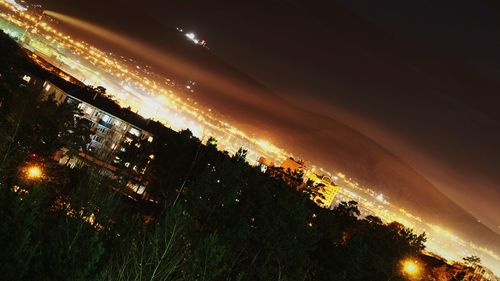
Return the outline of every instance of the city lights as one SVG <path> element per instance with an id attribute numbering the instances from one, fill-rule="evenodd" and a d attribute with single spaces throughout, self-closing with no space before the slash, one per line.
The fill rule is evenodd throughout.
<path id="1" fill-rule="evenodd" d="M 0 27 L 19 40 L 24 46 L 38 56 L 55 65 L 67 73 L 87 84 L 102 85 L 107 88 L 107 93 L 116 98 L 121 106 L 130 108 L 145 117 L 160 121 L 175 130 L 190 128 L 194 135 L 202 140 L 211 136 L 215 138 L 218 149 L 234 153 L 241 147 L 248 149 L 248 156 L 250 163 L 260 156 L 264 156 L 272 162 L 278 163 L 292 155 L 288 151 L 256 136 L 251 135 L 233 126 L 221 116 L 210 109 L 199 106 L 195 100 L 185 95 L 198 88 L 180 81 L 160 76 L 147 67 L 132 59 L 119 56 L 99 49 L 87 43 L 65 35 L 57 30 L 57 26 L 27 11 L 20 11 L 12 0 L 0 1 L 5 9 L 11 9 L 9 13 L 2 11 L 0 15 Z M 466 254 L 481 254 L 484 261 L 499 264 L 500 257 L 491 250 L 462 239 L 452 231 L 436 225 L 396 205 L 395 200 L 355 182 L 343 173 L 337 172 L 333 175 L 318 167 L 322 174 L 330 176 L 334 180 L 335 186 L 331 192 L 334 202 L 356 200 L 363 215 L 376 215 L 386 222 L 398 221 L 418 232 L 425 232 L 429 234 L 427 245 L 428 249 L 449 259 L 458 260 Z M 409 259 L 402 262 L 402 271 L 409 276 L 417 276 L 423 268 L 416 261 Z M 26 168 L 25 177 L 30 180 L 38 180 L 44 177 L 44 170 L 39 166 L 33 165 Z M 183 35 L 189 40 L 197 44 L 205 42 L 190 32 Z M 72 79 L 63 73 L 58 73 L 63 79 Z M 32 34 L 35 26 L 38 33 Z M 178 32 L 185 32 L 179 27 Z"/>

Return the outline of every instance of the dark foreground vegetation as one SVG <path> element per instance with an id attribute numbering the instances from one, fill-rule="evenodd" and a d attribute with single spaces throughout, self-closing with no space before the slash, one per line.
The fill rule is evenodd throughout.
<path id="1" fill-rule="evenodd" d="M 385 224 L 377 217 L 361 217 L 356 202 L 343 202 L 333 210 L 320 209 L 309 200 L 306 193 L 298 192 L 282 181 L 271 178 L 246 162 L 244 149 L 233 155 L 218 151 L 215 144 L 203 144 L 186 130 L 180 133 L 168 131 L 157 137 L 148 150 L 155 155 L 148 173 L 148 191 L 156 202 L 134 200 L 122 193 L 123 179 L 133 171 L 121 166 L 119 177 L 102 176 L 98 167 L 71 169 L 53 162 L 53 156 L 62 146 L 75 155 L 84 148 L 90 133 L 88 124 L 78 118 L 78 110 L 68 105 L 57 106 L 51 101 L 41 101 L 38 92 L 26 87 L 22 78 L 24 70 L 36 68 L 12 40 L 2 34 L 0 45 L 0 275 L 3 280 L 258 280 L 406 280 L 400 270 L 400 260 L 418 255 L 426 239 L 397 223 Z M 36 164 L 44 169 L 43 177 L 32 179 L 25 169 Z M 140 162 L 141 152 L 135 154 Z"/>

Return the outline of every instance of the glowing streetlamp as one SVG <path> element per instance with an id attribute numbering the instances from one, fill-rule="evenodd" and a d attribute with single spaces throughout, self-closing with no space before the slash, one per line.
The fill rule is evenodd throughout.
<path id="1" fill-rule="evenodd" d="M 421 269 L 419 265 L 415 260 L 407 259 L 402 262 L 403 267 L 402 268 L 403 273 L 404 273 L 411 277 L 412 276 L 417 276 L 420 272 Z"/>
<path id="2" fill-rule="evenodd" d="M 39 166 L 33 165 L 28 167 L 27 166 L 26 175 L 27 179 L 34 180 L 35 180 L 39 179 L 43 177 L 43 170 Z"/>

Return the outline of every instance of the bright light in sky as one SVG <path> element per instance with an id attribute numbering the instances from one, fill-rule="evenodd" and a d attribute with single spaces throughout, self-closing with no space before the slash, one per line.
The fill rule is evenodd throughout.
<path id="1" fill-rule="evenodd" d="M 191 32 L 189 33 L 184 34 L 187 36 L 185 37 L 187 37 L 192 41 L 197 44 L 199 44 L 199 40 L 197 39 L 195 34 Z"/>

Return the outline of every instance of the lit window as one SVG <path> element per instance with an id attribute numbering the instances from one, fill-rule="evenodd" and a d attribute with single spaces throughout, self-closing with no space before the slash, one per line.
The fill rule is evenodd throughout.
<path id="1" fill-rule="evenodd" d="M 106 127 L 99 125 L 97 129 L 97 131 L 99 131 L 101 133 L 106 133 L 107 129 Z"/>
<path id="2" fill-rule="evenodd" d="M 31 81 L 31 77 L 27 75 L 24 75 L 22 79 L 27 82 L 29 83 Z"/>
<path id="3" fill-rule="evenodd" d="M 102 118 L 103 121 L 107 123 L 111 123 L 112 119 L 112 117 L 108 115 L 104 114 Z"/>
<path id="4" fill-rule="evenodd" d="M 143 185 L 139 186 L 138 185 L 136 192 L 137 194 L 142 195 L 145 191 L 145 186 L 141 186 Z"/>
<path id="5" fill-rule="evenodd" d="M 90 138 L 96 142 L 100 142 L 99 143 L 103 141 L 103 138 L 95 135 L 94 135 Z"/>
<path id="6" fill-rule="evenodd" d="M 52 85 L 48 84 L 45 86 L 45 91 L 49 92 L 48 91 L 50 90 L 51 86 Z"/>
<path id="7" fill-rule="evenodd" d="M 140 132 L 139 130 L 135 128 L 131 128 L 129 131 L 129 133 L 133 135 L 138 137 L 140 136 Z"/>
<path id="8" fill-rule="evenodd" d="M 149 143 L 153 142 L 153 137 L 151 136 L 149 136 L 148 141 L 149 142 L 151 142 Z"/>
<path id="9" fill-rule="evenodd" d="M 85 114 L 86 114 L 90 115 L 92 112 L 93 111 L 91 107 L 87 107 L 85 110 Z"/>

